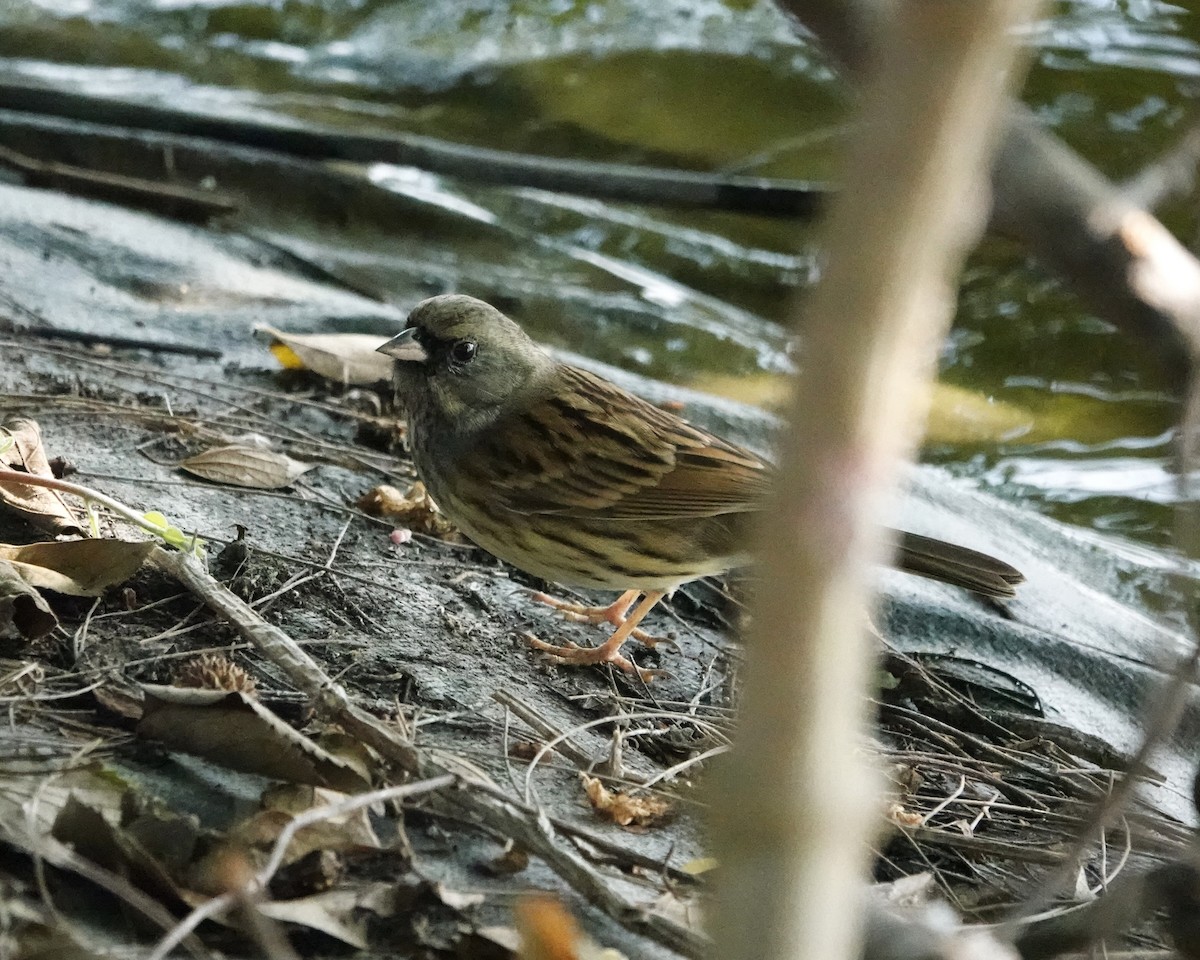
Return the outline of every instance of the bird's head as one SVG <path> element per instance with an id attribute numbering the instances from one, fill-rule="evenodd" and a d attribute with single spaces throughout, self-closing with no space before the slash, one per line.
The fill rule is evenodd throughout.
<path id="1" fill-rule="evenodd" d="M 413 415 L 428 415 L 461 431 L 482 428 L 494 420 L 504 404 L 535 383 L 540 376 L 552 368 L 554 361 L 510 319 L 486 302 L 465 295 L 451 294 L 433 297 L 418 304 L 409 315 L 407 328 L 377 349 L 397 360 L 394 377 L 398 390 Z"/>

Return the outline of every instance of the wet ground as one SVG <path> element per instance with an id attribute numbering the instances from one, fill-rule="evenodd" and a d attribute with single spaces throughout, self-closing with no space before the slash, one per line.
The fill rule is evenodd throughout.
<path id="1" fill-rule="evenodd" d="M 362 495 L 384 482 L 406 490 L 413 478 L 387 387 L 356 389 L 278 367 L 255 323 L 296 331 L 394 332 L 404 311 L 317 278 L 320 272 L 254 237 L 182 225 L 44 191 L 0 185 L 0 319 L 6 328 L 0 377 L 4 418 L 36 418 L 49 454 L 70 460 L 78 481 L 203 537 L 214 574 L 300 644 L 370 712 L 407 726 L 416 748 L 467 763 L 514 800 L 604 839 L 613 848 L 588 856 L 632 902 L 676 918 L 695 907 L 683 870 L 702 862 L 700 779 L 727 741 L 740 655 L 734 640 L 741 609 L 722 583 L 702 583 L 682 591 L 647 627 L 671 641 L 634 656 L 669 675 L 648 686 L 606 669 L 555 667 L 529 648 L 522 634 L 594 644 L 598 629 L 565 623 L 527 596 L 537 583 L 464 543 L 416 533 L 406 540 L 356 506 Z M 975 915 L 990 917 L 1014 899 L 1032 871 L 1054 863 L 1078 819 L 1139 742 L 1143 703 L 1158 687 L 1181 636 L 1147 618 L 1145 598 L 1163 594 L 1168 574 L 1089 535 L 981 495 L 937 468 L 919 468 L 896 523 L 1002 555 L 1029 577 L 1016 600 L 1001 606 L 897 573 L 881 572 L 884 601 L 879 627 L 893 652 L 881 659 L 879 754 L 911 774 L 890 817 L 903 827 L 878 867 L 885 880 L 934 865 L 936 883 L 956 896 L 976 890 Z M 36 663 L 42 679 L 10 696 L 22 756 L 38 743 L 40 776 L 61 776 L 61 759 L 84 749 L 94 770 L 132 794 L 156 796 L 177 815 L 194 814 L 213 837 L 229 836 L 257 806 L 274 767 L 231 772 L 218 749 L 198 758 L 157 749 L 138 724 L 146 703 L 143 685 L 175 682 L 179 666 L 204 651 L 223 654 L 255 678 L 259 702 L 314 743 L 330 731 L 283 672 L 173 581 L 150 569 L 97 600 L 56 599 L 61 628 L 35 645 L 9 648 L 10 664 Z M 539 862 L 508 876 L 479 866 L 501 855 L 507 837 L 493 829 L 447 819 L 445 808 L 375 819 L 383 848 L 347 854 L 335 892 L 383 882 L 413 885 L 413 902 L 376 911 L 322 904 L 344 920 L 371 915 L 361 940 L 376 949 L 468 950 L 510 923 L 513 897 L 528 888 L 569 889 L 563 876 Z M 1136 810 L 1130 841 L 1139 856 L 1168 853 L 1186 841 L 1197 712 L 1153 761 L 1159 783 Z M 253 435 L 313 468 L 284 488 L 264 491 L 206 482 L 178 469 L 181 459 Z M 737 439 L 763 446 L 775 425 L 761 412 L 625 376 L 628 384 Z M 585 795 L 579 772 L 599 773 L 607 787 L 667 801 L 671 812 L 635 829 L 608 824 Z M 655 955 L 657 947 L 569 896 L 593 935 L 628 952 Z M 556 733 L 569 734 L 570 751 L 530 769 L 527 759 Z M 184 900 L 199 868 L 185 856 L 171 874 L 173 895 Z M 104 943 L 130 934 L 81 907 Z M 16 543 L 37 533 L 5 517 L 0 539 Z M 331 948 L 327 932 L 300 934 L 314 955 Z M 252 736 L 239 714 L 225 736 Z M 537 306 L 516 298 L 506 307 L 517 316 Z M 222 553 L 241 527 L 245 538 L 234 554 Z M 106 517 L 101 533 L 131 532 Z M 325 929 L 309 914 L 299 927 Z"/>

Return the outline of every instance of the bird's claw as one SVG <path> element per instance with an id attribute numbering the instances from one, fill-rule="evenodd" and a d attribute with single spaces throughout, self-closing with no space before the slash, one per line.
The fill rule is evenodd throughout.
<path id="1" fill-rule="evenodd" d="M 551 644 L 529 633 L 524 633 L 523 637 L 530 646 L 539 651 L 548 654 L 552 661 L 559 664 L 576 666 L 610 664 L 628 674 L 635 675 L 644 682 L 668 675 L 666 671 L 638 667 L 627 658 L 614 651 L 609 653 L 598 647 L 582 647 L 572 642 L 559 645 Z"/>

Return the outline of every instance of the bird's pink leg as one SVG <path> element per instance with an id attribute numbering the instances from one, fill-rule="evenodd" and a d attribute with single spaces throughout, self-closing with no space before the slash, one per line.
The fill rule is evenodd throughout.
<path id="1" fill-rule="evenodd" d="M 597 624 L 609 623 L 618 628 L 625 623 L 629 609 L 641 594 L 640 590 L 629 590 L 622 594 L 611 604 L 603 607 L 572 603 L 540 592 L 533 593 L 531 599 L 555 608 L 566 619 L 572 622 Z M 649 646 L 653 646 L 659 639 L 635 628 L 630 634 L 633 638 Z"/>
<path id="2" fill-rule="evenodd" d="M 665 595 L 663 591 L 652 591 L 647 593 L 628 617 L 622 617 L 622 621 L 610 637 L 600 646 L 593 648 L 585 648 L 572 644 L 558 646 L 547 643 L 535 637 L 527 636 L 527 640 L 534 648 L 550 654 L 560 663 L 578 665 L 610 663 L 628 673 L 635 673 L 644 681 L 651 680 L 662 672 L 639 668 L 618 652 L 626 640 L 637 631 L 637 625 Z"/>

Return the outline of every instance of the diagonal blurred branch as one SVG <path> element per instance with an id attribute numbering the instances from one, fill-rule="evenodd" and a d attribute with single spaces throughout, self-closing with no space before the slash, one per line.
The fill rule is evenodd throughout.
<path id="1" fill-rule="evenodd" d="M 854 956 L 861 922 L 855 907 L 866 863 L 872 796 L 861 758 L 870 664 L 863 619 L 869 596 L 868 564 L 884 551 L 877 522 L 903 456 L 911 454 L 928 400 L 928 380 L 951 316 L 957 270 L 984 225 L 988 157 L 1015 49 L 1010 29 L 1035 9 L 1032 1 L 910 0 L 902 5 L 876 72 L 864 87 L 863 114 L 842 190 L 831 213 L 827 239 L 828 266 L 805 315 L 807 367 L 797 387 L 771 522 L 762 535 L 764 574 L 747 665 L 743 715 L 714 815 L 721 888 L 712 933 L 721 959 L 814 957 L 835 960 Z"/>

